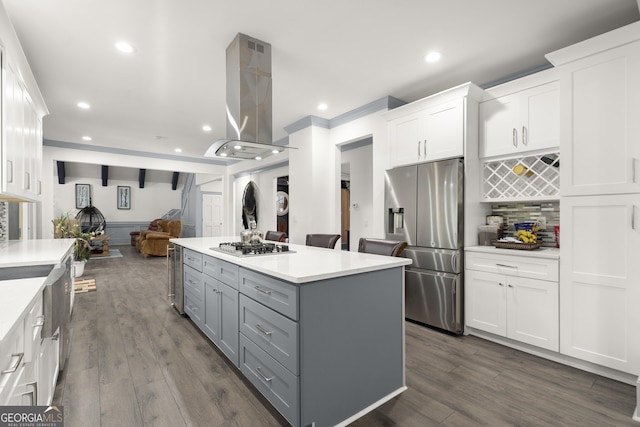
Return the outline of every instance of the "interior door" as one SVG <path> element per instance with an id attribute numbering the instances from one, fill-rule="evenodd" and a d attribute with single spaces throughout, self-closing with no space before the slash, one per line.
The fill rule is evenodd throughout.
<path id="1" fill-rule="evenodd" d="M 204 237 L 217 237 L 222 235 L 222 227 L 223 223 L 222 218 L 222 194 L 203 194 L 202 199 L 203 236 Z"/>

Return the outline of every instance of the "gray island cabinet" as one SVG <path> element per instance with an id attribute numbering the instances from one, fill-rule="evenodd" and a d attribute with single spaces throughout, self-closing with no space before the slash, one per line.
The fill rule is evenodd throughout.
<path id="1" fill-rule="evenodd" d="M 218 244 L 232 238 L 192 238 L 171 240 L 185 248 L 185 311 L 193 321 L 221 350 L 284 417 L 294 426 L 323 426 L 346 425 L 405 390 L 404 363 L 404 266 L 411 262 L 407 259 L 290 245 L 295 253 L 248 257 L 237 257 L 216 251 Z"/>

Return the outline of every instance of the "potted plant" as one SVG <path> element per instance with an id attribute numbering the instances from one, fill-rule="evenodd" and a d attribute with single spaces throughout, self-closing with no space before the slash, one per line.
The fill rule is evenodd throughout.
<path id="1" fill-rule="evenodd" d="M 89 241 L 93 235 L 90 233 L 82 233 L 78 232 L 73 234 L 76 239 L 74 247 L 74 260 L 73 264 L 74 268 L 74 277 L 79 277 L 83 274 L 85 265 L 87 261 L 91 256 L 91 251 Z"/>

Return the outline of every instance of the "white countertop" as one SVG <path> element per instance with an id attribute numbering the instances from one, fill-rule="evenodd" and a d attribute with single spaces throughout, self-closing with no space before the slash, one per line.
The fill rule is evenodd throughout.
<path id="1" fill-rule="evenodd" d="M 43 290 L 46 277 L 0 281 L 0 341 L 2 341 L 13 328 L 17 321 L 24 315 L 34 299 Z"/>
<path id="2" fill-rule="evenodd" d="M 61 262 L 66 254 L 71 248 L 76 239 L 36 239 L 32 240 L 8 241 L 0 242 L 0 268 L 39 265 L 55 264 Z"/>
<path id="3" fill-rule="evenodd" d="M 518 256 L 533 258 L 541 258 L 554 259 L 558 260 L 560 257 L 560 251 L 558 248 L 544 247 L 532 250 L 523 250 L 499 248 L 492 246 L 470 246 L 463 249 L 468 252 L 495 253 L 496 254 Z"/>
<path id="4" fill-rule="evenodd" d="M 361 273 L 386 269 L 411 264 L 411 260 L 406 258 L 376 255 L 291 244 L 289 248 L 296 253 L 239 257 L 209 249 L 213 247 L 217 248 L 220 243 L 239 241 L 239 237 L 235 237 L 199 238 L 183 238 L 171 239 L 170 241 L 183 247 L 233 263 L 246 268 L 294 283 L 303 283 Z"/>

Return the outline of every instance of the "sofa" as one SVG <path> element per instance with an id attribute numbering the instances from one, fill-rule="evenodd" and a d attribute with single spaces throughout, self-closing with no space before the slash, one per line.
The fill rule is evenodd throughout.
<path id="1" fill-rule="evenodd" d="M 169 239 L 180 237 L 182 229 L 182 221 L 178 220 L 160 220 L 157 223 L 159 229 L 155 231 L 151 230 L 143 230 L 141 231 L 136 243 L 136 247 L 145 258 L 150 255 L 155 256 L 167 256 L 167 248 L 170 244 Z"/>

